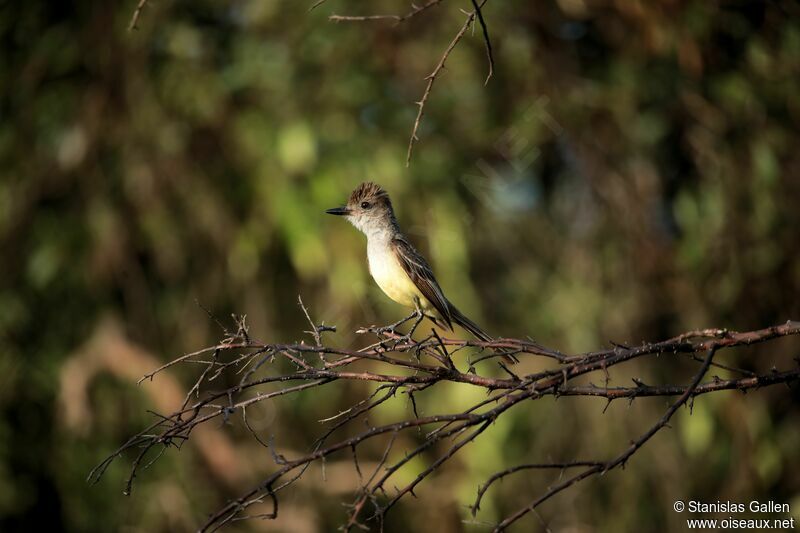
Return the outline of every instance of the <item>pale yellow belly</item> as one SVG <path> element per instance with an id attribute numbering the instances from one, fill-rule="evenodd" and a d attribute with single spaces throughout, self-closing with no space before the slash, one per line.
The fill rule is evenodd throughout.
<path id="1" fill-rule="evenodd" d="M 378 285 L 387 296 L 396 302 L 407 307 L 415 308 L 416 299 L 424 312 L 432 307 L 410 278 L 394 255 L 390 250 L 382 251 L 370 250 L 368 254 L 370 272 Z"/>

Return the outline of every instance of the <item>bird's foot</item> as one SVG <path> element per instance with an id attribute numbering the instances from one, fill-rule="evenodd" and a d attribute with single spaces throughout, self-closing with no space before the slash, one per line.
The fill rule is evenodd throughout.
<path id="1" fill-rule="evenodd" d="M 414 342 L 412 336 L 421 322 L 424 318 L 423 314 L 420 310 L 416 310 L 415 312 L 401 320 L 392 324 L 382 327 L 377 328 L 373 331 L 379 335 L 391 338 L 391 339 L 397 343 L 403 343 L 410 344 Z M 406 333 L 398 332 L 397 328 L 414 318 L 414 322 L 407 334 Z"/>
<path id="2" fill-rule="evenodd" d="M 407 336 L 396 329 L 417 316 L 416 312 L 394 323 L 384 326 L 368 328 L 369 330 L 379 335 L 394 338 L 403 337 Z"/>

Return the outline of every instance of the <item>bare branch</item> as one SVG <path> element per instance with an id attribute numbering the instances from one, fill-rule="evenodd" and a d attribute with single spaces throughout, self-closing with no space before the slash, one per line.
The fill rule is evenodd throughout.
<path id="1" fill-rule="evenodd" d="M 494 61 L 493 56 L 491 41 L 489 37 L 488 28 L 485 22 L 481 9 L 476 0 L 471 0 L 474 8 L 474 13 L 476 14 L 482 29 L 486 50 L 488 62 L 488 74 L 484 84 L 487 85 L 493 74 Z"/>
<path id="2" fill-rule="evenodd" d="M 409 12 L 404 15 L 368 15 L 364 16 L 348 15 L 334 15 L 329 16 L 329 20 L 337 22 L 346 21 L 352 21 L 359 22 L 381 20 L 393 20 L 398 24 L 406 21 L 441 3 L 444 0 L 431 0 L 419 7 L 415 7 Z M 326 0 L 319 0 L 314 6 L 315 7 Z"/>
<path id="3" fill-rule="evenodd" d="M 149 0 L 139 0 L 139 1 L 135 9 L 128 26 L 128 32 L 132 31 L 138 28 L 137 24 L 140 16 L 148 1 Z"/>
<path id="4" fill-rule="evenodd" d="M 327 1 L 328 0 L 317 0 L 309 9 L 309 11 L 312 11 Z"/>
<path id="5" fill-rule="evenodd" d="M 677 410 L 689 399 L 707 371 L 718 348 L 716 345 L 709 349 L 706 358 L 700 370 L 678 400 L 672 404 L 659 421 L 655 423 L 652 427 L 636 440 L 631 443 L 628 448 L 615 458 L 603 464 L 595 464 L 589 468 L 563 481 L 552 487 L 544 494 L 525 507 L 517 511 L 503 520 L 494 528 L 493 532 L 503 531 L 528 513 L 534 511 L 536 507 L 556 494 L 589 477 L 597 474 L 606 472 L 622 465 L 655 434 L 664 427 Z"/>
<path id="6" fill-rule="evenodd" d="M 452 40 L 441 56 L 439 61 L 431 73 L 426 78 L 427 84 L 422 96 L 421 100 L 417 102 L 418 110 L 408 145 L 406 163 L 409 167 L 414 144 L 418 139 L 417 133 L 424 113 L 424 108 L 430 95 L 433 85 L 439 75 L 444 68 L 449 55 L 465 34 L 474 20 L 476 15 L 488 0 L 482 0 L 476 10 L 469 14 L 461 28 Z"/>
<path id="7" fill-rule="evenodd" d="M 482 13 L 482 8 L 488 0 L 471 0 L 473 7 L 473 11 L 468 13 L 465 21 L 445 50 L 433 70 L 425 79 L 427 83 L 421 98 L 417 103 L 418 108 L 417 113 L 407 147 L 406 167 L 410 165 L 414 145 L 418 140 L 418 133 L 424 112 L 425 106 L 430 96 L 434 83 L 444 68 L 449 55 L 464 36 L 473 22 L 477 18 L 481 26 L 489 67 L 485 85 L 493 75 L 494 63 L 493 53 L 487 25 Z M 336 22 L 362 22 L 388 20 L 394 21 L 397 25 L 416 16 L 441 3 L 444 0 L 430 0 L 421 6 L 414 6 L 412 10 L 404 15 L 384 15 L 380 14 L 362 15 L 330 15 L 329 20 Z M 326 0 L 319 0 L 312 8 L 316 7 Z"/>
<path id="8" fill-rule="evenodd" d="M 494 474 L 487 480 L 485 484 L 479 487 L 477 496 L 475 501 L 471 508 L 471 512 L 474 518 L 480 508 L 480 503 L 485 493 L 493 483 L 507 476 L 520 471 L 534 469 L 552 469 L 565 470 L 570 468 L 603 466 L 603 462 L 593 461 L 572 461 L 560 463 L 556 462 L 550 463 L 545 463 L 523 464 L 508 468 Z"/>
<path id="9" fill-rule="evenodd" d="M 492 423 L 511 409 L 548 396 L 594 396 L 607 400 L 662 396 L 678 397 L 662 417 L 614 458 L 512 465 L 492 475 L 480 488 L 471 510 L 475 516 L 490 487 L 498 480 L 527 469 L 580 470 L 495 525 L 496 532 L 505 529 L 560 492 L 589 477 L 620 467 L 665 426 L 679 408 L 695 397 L 724 390 L 746 390 L 800 381 L 800 367 L 761 373 L 748 372 L 733 379 L 702 380 L 712 366 L 736 369 L 712 360 L 720 351 L 800 334 L 798 321 L 742 333 L 720 330 L 691 332 L 660 342 L 631 347 L 618 345 L 611 349 L 572 355 L 545 348 L 530 340 L 500 339 L 487 342 L 441 338 L 436 332 L 418 341 L 396 329 L 417 315 L 387 326 L 360 328 L 359 333 L 377 336 L 378 341 L 358 350 L 327 347 L 301 299 L 300 307 L 312 328 L 315 344 L 263 344 L 251 338 L 243 318 L 234 317 L 236 332 L 214 346 L 181 356 L 144 377 L 152 379 L 157 373 L 178 364 L 200 364 L 204 367 L 181 407 L 172 414 L 158 415 L 152 424 L 129 439 L 89 473 L 89 481 L 96 482 L 114 459 L 135 451 L 125 490 L 129 494 L 136 476 L 171 447 L 180 448 L 197 426 L 216 420 L 234 422 L 234 414 L 241 411 L 243 425 L 260 444 L 269 448 L 276 462 L 274 470 L 257 485 L 212 514 L 201 530 L 210 531 L 249 517 L 248 508 L 269 498 L 273 507 L 263 518 L 277 518 L 279 494 L 298 480 L 314 462 L 323 465 L 333 455 L 348 452 L 361 485 L 349 511 L 345 527 L 371 528 L 382 523 L 388 511 L 463 449 L 491 428 Z M 377 384 L 374 390 L 350 407 L 333 413 L 320 413 L 320 432 L 309 452 L 293 458 L 276 454 L 271 438 L 263 439 L 247 420 L 247 408 L 261 401 L 292 396 L 309 390 L 346 381 L 365 381 Z M 699 354 L 706 354 L 692 380 L 686 385 L 648 385 L 637 379 L 632 387 L 608 387 L 609 369 L 637 358 L 662 355 L 699 360 Z M 488 396 L 459 412 L 436 412 L 419 416 L 413 394 L 448 383 L 458 383 L 487 390 Z M 496 377 L 492 360 L 469 360 L 461 355 L 470 347 L 541 359 L 551 366 L 530 375 L 506 367 L 504 377 Z M 373 427 L 366 417 L 399 393 L 407 393 L 411 400 L 403 420 Z M 412 480 L 397 488 L 392 486 L 403 466 L 434 449 L 443 451 Z M 362 475 L 358 447 L 367 442 L 380 443 L 384 452 L 372 474 Z M 424 436 L 423 442 L 402 451 L 401 459 L 389 460 L 389 450 L 399 442 L 398 436 L 410 431 Z M 213 391 L 206 385 L 225 371 L 241 373 L 247 368 L 238 384 L 223 390 Z M 593 375 L 605 378 L 606 387 L 571 383 L 576 377 Z M 283 357 L 295 370 L 281 373 L 272 362 Z M 365 360 L 370 361 L 370 370 L 354 370 L 351 366 Z M 356 420 L 368 424 L 359 430 Z"/>

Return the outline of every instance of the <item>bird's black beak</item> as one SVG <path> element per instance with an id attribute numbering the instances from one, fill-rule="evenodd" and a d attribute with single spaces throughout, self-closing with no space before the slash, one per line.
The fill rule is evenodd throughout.
<path id="1" fill-rule="evenodd" d="M 339 207 L 330 209 L 324 211 L 328 214 L 342 216 L 348 215 L 350 214 L 350 210 L 346 207 Z"/>

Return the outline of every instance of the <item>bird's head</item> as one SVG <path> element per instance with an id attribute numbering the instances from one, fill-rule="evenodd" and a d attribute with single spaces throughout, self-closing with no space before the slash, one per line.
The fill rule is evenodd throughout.
<path id="1" fill-rule="evenodd" d="M 346 206 L 326 210 L 328 214 L 343 216 L 358 229 L 366 234 L 383 229 L 394 224 L 394 216 L 392 206 L 387 192 L 378 185 L 372 182 L 363 182 L 351 193 Z"/>

